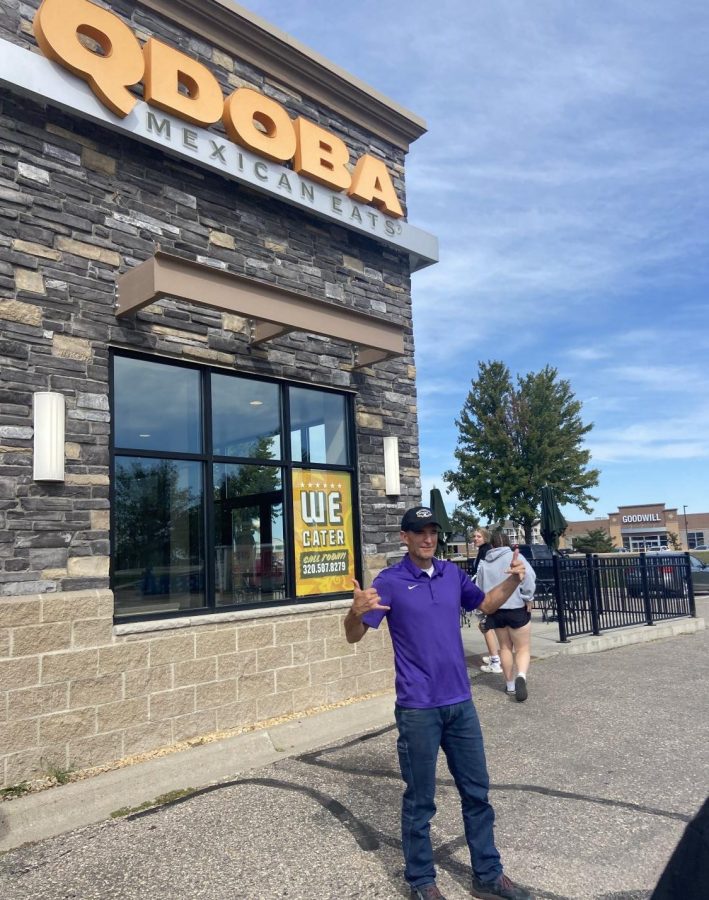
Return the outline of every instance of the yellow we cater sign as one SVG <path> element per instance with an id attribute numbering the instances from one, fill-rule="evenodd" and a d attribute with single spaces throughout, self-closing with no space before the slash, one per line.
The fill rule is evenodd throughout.
<path id="1" fill-rule="evenodd" d="M 296 596 L 306 596 L 351 591 L 354 574 L 354 537 L 352 507 L 351 477 L 348 473 L 324 470 L 293 470 L 293 494 Z"/>

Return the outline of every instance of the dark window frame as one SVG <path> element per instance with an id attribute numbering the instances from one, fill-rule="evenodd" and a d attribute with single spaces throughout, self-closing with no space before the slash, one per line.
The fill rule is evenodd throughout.
<path id="1" fill-rule="evenodd" d="M 688 549 L 694 549 L 698 546 L 704 546 L 706 542 L 705 539 L 705 530 L 695 530 L 687 532 L 687 537 Z"/>
<path id="2" fill-rule="evenodd" d="M 143 613 L 122 614 L 114 608 L 114 622 L 124 623 L 210 615 L 235 611 L 328 602 L 348 595 L 342 592 L 296 597 L 295 592 L 295 551 L 292 536 L 293 522 L 292 473 L 295 469 L 342 471 L 350 474 L 352 490 L 353 547 L 356 577 L 361 581 L 361 533 L 358 468 L 354 393 L 320 385 L 269 377 L 240 370 L 233 371 L 211 366 L 118 348 L 109 348 L 109 395 L 111 414 L 110 441 L 110 486 L 109 493 L 111 528 L 109 576 L 111 588 L 115 585 L 114 567 L 116 528 L 116 457 L 129 457 L 197 461 L 202 465 L 204 492 L 203 518 L 205 563 L 205 608 Z M 282 479 L 283 503 L 283 529 L 286 595 L 283 600 L 216 606 L 215 575 L 215 551 L 214 464 L 253 465 L 271 465 L 280 471 Z M 195 370 L 200 377 L 202 408 L 202 453 L 150 451 L 138 448 L 116 447 L 115 442 L 115 402 L 114 361 L 118 357 L 150 362 Z M 275 384 L 279 392 L 281 427 L 281 458 L 277 460 L 260 460 L 249 457 L 214 455 L 212 445 L 211 374 L 228 375 Z M 289 391 L 291 387 L 308 389 L 335 395 L 344 399 L 345 439 L 348 458 L 348 465 L 294 461 L 291 457 Z"/>

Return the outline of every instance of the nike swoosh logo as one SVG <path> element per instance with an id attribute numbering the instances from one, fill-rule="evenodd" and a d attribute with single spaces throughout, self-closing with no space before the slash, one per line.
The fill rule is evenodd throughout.
<path id="1" fill-rule="evenodd" d="M 412 590 L 420 586 L 421 585 L 415 584 L 417 585 L 412 585 L 408 586 L 408 590 Z"/>

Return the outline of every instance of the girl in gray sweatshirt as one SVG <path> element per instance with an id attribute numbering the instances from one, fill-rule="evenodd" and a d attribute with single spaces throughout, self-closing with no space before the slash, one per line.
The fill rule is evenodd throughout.
<path id="1" fill-rule="evenodd" d="M 500 663 L 505 678 L 507 695 L 521 702 L 528 698 L 527 677 L 531 656 L 531 602 L 535 593 L 536 579 L 534 571 L 527 561 L 521 557 L 524 561 L 526 574 L 519 586 L 504 604 L 492 615 L 487 617 L 487 623 L 494 627 L 499 646 Z M 476 583 L 485 593 L 505 579 L 513 556 L 507 535 L 500 531 L 492 533 L 490 540 L 491 547 L 478 567 Z"/>

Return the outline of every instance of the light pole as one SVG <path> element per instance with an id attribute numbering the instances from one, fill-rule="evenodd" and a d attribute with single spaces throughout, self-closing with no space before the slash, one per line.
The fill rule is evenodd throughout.
<path id="1" fill-rule="evenodd" d="M 685 537 L 686 549 L 689 550 L 688 526 L 687 525 L 687 515 L 686 513 L 687 505 L 683 505 L 683 513 L 685 528 Z"/>

